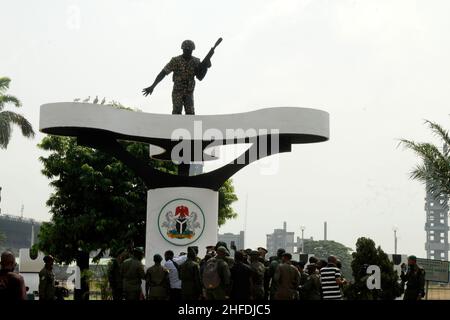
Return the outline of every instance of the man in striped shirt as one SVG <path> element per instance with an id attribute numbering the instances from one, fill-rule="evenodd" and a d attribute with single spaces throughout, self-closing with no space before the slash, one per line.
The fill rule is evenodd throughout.
<path id="1" fill-rule="evenodd" d="M 320 270 L 322 293 L 324 300 L 342 300 L 342 297 L 340 287 L 342 281 L 340 269 L 336 267 L 337 257 L 333 256 L 328 257 L 328 265 Z"/>

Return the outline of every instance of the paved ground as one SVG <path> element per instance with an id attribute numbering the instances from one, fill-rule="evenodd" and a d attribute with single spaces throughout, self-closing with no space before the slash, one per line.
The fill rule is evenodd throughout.
<path id="1" fill-rule="evenodd" d="M 428 296 L 428 300 L 450 300 L 450 286 L 430 286 L 429 289 Z"/>

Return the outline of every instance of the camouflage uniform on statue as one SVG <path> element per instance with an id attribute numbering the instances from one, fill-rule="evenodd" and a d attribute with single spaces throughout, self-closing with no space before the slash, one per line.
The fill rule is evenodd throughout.
<path id="1" fill-rule="evenodd" d="M 169 62 L 157 76 L 153 84 L 148 87 L 143 89 L 144 96 L 151 94 L 158 83 L 167 75 L 173 72 L 173 82 L 174 84 L 172 94 L 173 109 L 171 114 L 181 114 L 184 105 L 185 113 L 193 115 L 194 113 L 194 101 L 193 94 L 195 86 L 195 78 L 202 80 L 207 73 L 207 69 L 211 67 L 210 59 L 214 52 L 215 47 L 223 40 L 220 38 L 209 52 L 203 61 L 196 57 L 192 56 L 192 52 L 195 48 L 194 42 L 190 40 L 186 40 L 182 42 L 181 47 L 183 54 L 172 58 Z"/>

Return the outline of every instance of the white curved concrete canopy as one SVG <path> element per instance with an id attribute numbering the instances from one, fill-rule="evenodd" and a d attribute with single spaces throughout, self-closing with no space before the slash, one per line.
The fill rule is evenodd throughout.
<path id="1" fill-rule="evenodd" d="M 148 113 L 119 109 L 114 107 L 87 103 L 65 102 L 45 104 L 41 106 L 39 128 L 41 132 L 57 135 L 70 136 L 78 136 L 102 131 L 111 134 L 118 139 L 146 142 L 158 145 L 163 145 L 172 140 L 173 133 L 178 129 L 183 129 L 193 138 L 189 140 L 200 140 L 194 136 L 200 125 L 203 133 L 210 129 L 222 132 L 224 137 L 223 144 L 234 143 L 233 139 L 253 138 L 261 134 L 259 130 L 266 130 L 269 134 L 277 129 L 279 135 L 288 138 L 292 144 L 297 143 L 309 143 L 325 141 L 329 139 L 329 114 L 324 111 L 308 108 L 286 107 L 267 108 L 249 112 L 221 115 L 177 115 Z M 226 133 L 234 131 L 231 141 Z M 201 137 L 202 141 L 210 141 L 215 139 L 205 139 Z"/>
<path id="2" fill-rule="evenodd" d="M 313 109 L 289 107 L 269 108 L 237 114 L 217 115 L 169 115 L 138 112 L 93 104 L 65 102 L 41 105 L 40 114 L 40 131 L 50 134 L 77 137 L 78 143 L 98 149 L 108 153 L 120 160 L 133 170 L 144 182 L 149 189 L 178 186 L 204 188 L 217 191 L 229 177 L 252 162 L 274 154 L 291 151 L 291 144 L 323 142 L 329 139 L 329 114 L 323 111 Z M 182 174 L 175 175 L 160 171 L 125 150 L 118 140 L 137 141 L 160 147 L 150 149 L 152 158 L 187 164 L 215 159 L 207 154 L 209 148 L 219 145 L 249 143 L 250 147 L 236 159 L 213 171 L 193 176 Z M 173 133 L 183 131 L 183 138 Z M 206 137 L 207 132 L 214 135 Z"/>

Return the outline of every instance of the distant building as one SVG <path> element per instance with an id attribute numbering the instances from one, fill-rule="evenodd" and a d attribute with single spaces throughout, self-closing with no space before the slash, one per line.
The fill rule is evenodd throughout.
<path id="1" fill-rule="evenodd" d="M 227 233 L 222 234 L 218 234 L 218 241 L 221 241 L 226 243 L 229 250 L 231 247 L 231 243 L 233 240 L 238 251 L 239 250 L 245 249 L 244 246 L 244 231 L 240 231 L 240 233 L 239 234 Z"/>
<path id="2" fill-rule="evenodd" d="M 294 232 L 287 232 L 287 223 L 283 221 L 283 229 L 275 229 L 272 234 L 267 234 L 266 248 L 268 251 L 268 256 L 276 255 L 277 249 L 282 248 L 286 250 L 286 252 L 293 254 L 295 250 L 294 249 L 295 247 Z"/>
<path id="3" fill-rule="evenodd" d="M 425 225 L 426 237 L 425 249 L 427 254 L 427 259 L 442 260 L 448 261 L 448 253 L 449 249 L 448 234 L 449 229 L 448 218 L 449 210 L 448 201 L 448 197 L 442 194 L 436 197 L 436 194 L 428 191 L 427 192 L 425 200 L 426 221 Z"/>
<path id="4" fill-rule="evenodd" d="M 18 255 L 19 249 L 24 248 L 30 248 L 33 244 L 37 242 L 37 236 L 40 229 L 41 223 L 36 221 L 32 219 L 24 218 L 18 216 L 14 216 L 1 214 L 0 217 L 0 231 L 6 238 L 4 242 L 0 244 L 0 249 L 4 250 L 8 249 L 12 251 Z"/>

